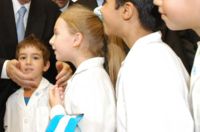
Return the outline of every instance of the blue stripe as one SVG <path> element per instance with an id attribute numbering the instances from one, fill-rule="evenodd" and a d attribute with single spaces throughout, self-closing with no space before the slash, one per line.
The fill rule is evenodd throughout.
<path id="1" fill-rule="evenodd" d="M 75 117 L 76 118 L 71 118 L 68 123 L 68 124 L 65 129 L 65 132 L 74 132 L 77 125 L 82 118 L 83 116 L 83 114 L 81 114 Z"/>
<path id="2" fill-rule="evenodd" d="M 60 120 L 64 115 L 57 115 L 55 116 L 51 119 L 49 124 L 46 130 L 46 132 L 54 132 Z"/>

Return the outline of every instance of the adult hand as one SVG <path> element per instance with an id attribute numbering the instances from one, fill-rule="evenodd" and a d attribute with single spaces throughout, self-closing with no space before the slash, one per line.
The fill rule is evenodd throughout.
<path id="1" fill-rule="evenodd" d="M 30 77 L 30 75 L 27 75 L 22 72 L 21 73 L 20 66 L 20 65 L 18 61 L 14 59 L 9 61 L 8 61 L 7 65 L 6 70 L 8 77 L 20 86 L 26 88 L 33 88 L 37 87 L 37 82 L 34 81 L 33 78 Z"/>
<path id="2" fill-rule="evenodd" d="M 53 86 L 51 89 L 50 87 L 49 96 L 49 102 L 51 107 L 55 107 L 54 106 L 59 104 L 62 105 L 63 105 L 64 99 L 64 94 L 63 87 L 58 87 L 58 85 Z"/>
<path id="3" fill-rule="evenodd" d="M 72 71 L 69 65 L 66 63 L 59 61 L 56 62 L 56 67 L 58 71 L 58 75 L 56 77 L 56 84 L 60 87 L 64 87 L 65 88 L 67 84 L 68 79 L 71 77 L 72 73 Z"/>

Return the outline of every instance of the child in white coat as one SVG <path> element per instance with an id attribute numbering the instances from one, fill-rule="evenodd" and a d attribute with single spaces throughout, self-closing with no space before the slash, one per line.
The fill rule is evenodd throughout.
<path id="1" fill-rule="evenodd" d="M 199 16 L 200 8 L 200 0 L 154 0 L 154 4 L 158 6 L 159 7 L 159 11 L 161 14 L 162 19 L 163 19 L 168 27 L 172 30 L 179 30 L 190 29 L 194 30 L 200 37 L 200 14 Z M 195 57 L 192 69 L 190 83 L 190 96 L 194 121 L 195 123 L 195 132 L 200 132 L 200 82 L 200 50 L 199 45 L 200 47 L 200 42 L 197 43 L 198 47 Z"/>
<path id="2" fill-rule="evenodd" d="M 50 108 L 49 101 L 49 88 L 53 86 L 47 79 L 43 78 L 43 72 L 47 71 L 50 65 L 49 60 L 50 53 L 43 43 L 39 40 L 33 35 L 31 35 L 17 45 L 16 56 L 20 64 L 20 70 L 26 74 L 30 74 L 34 78 L 37 83 L 37 87 L 31 89 L 23 87 L 19 89 L 8 98 L 6 105 L 6 113 L 4 119 L 4 127 L 6 132 L 43 132 L 45 131 L 49 121 Z"/>
<path id="3" fill-rule="evenodd" d="M 104 55 L 103 51 L 104 45 L 104 32 L 103 25 L 99 18 L 91 11 L 85 7 L 78 5 L 69 7 L 65 12 L 64 11 L 61 15 L 57 20 L 54 29 L 54 34 L 50 41 L 50 43 L 55 52 L 56 59 L 62 61 L 69 61 L 75 65 L 76 69 L 75 73 L 68 82 L 64 96 L 64 107 L 60 104 L 62 104 L 60 97 L 58 93 L 59 91 L 56 86 L 51 92 L 50 101 L 52 105 L 51 118 L 58 117 L 58 115 L 69 115 L 83 114 L 83 118 L 76 127 L 76 131 L 87 132 L 115 132 L 115 104 L 114 91 L 113 86 L 109 77 L 107 73 L 104 68 Z M 52 131 L 63 131 L 67 128 L 68 120 L 64 120 L 64 116 L 57 121 L 58 125 L 56 125 Z"/>
<path id="4" fill-rule="evenodd" d="M 101 11 L 105 30 L 108 35 L 115 35 L 123 39 L 126 44 L 130 49 L 130 50 L 123 62 L 119 71 L 116 87 L 117 109 L 117 131 L 120 132 L 193 132 L 193 120 L 190 111 L 188 101 L 188 86 L 189 76 L 181 61 L 172 50 L 162 41 L 160 32 L 158 31 L 160 24 L 159 14 L 156 8 L 153 4 L 153 0 L 106 0 L 100 11 Z"/>

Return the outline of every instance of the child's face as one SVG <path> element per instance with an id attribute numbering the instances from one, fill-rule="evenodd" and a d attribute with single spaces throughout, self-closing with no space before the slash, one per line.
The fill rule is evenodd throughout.
<path id="1" fill-rule="evenodd" d="M 119 20 L 121 19 L 120 16 L 120 9 L 115 9 L 115 0 L 106 0 L 104 4 L 101 9 L 101 11 L 103 18 L 103 22 L 106 34 L 111 35 L 117 35 L 117 31 L 121 31 L 119 30 L 120 26 Z"/>
<path id="2" fill-rule="evenodd" d="M 36 48 L 31 46 L 29 46 L 27 47 L 21 48 L 19 51 L 18 61 L 20 62 L 20 68 L 25 74 L 29 74 L 34 78 L 37 80 L 37 79 L 41 79 L 42 77 L 43 72 L 48 70 L 49 66 L 49 62 L 45 67 L 43 58 L 42 53 L 42 52 Z"/>
<path id="3" fill-rule="evenodd" d="M 72 55 L 73 51 L 72 52 L 73 48 L 74 36 L 73 34 L 69 32 L 69 28 L 65 21 L 61 18 L 57 18 L 59 19 L 57 20 L 54 28 L 54 34 L 50 40 L 50 43 L 53 49 L 56 56 L 56 59 L 62 61 L 71 61 L 70 59 Z"/>
<path id="4" fill-rule="evenodd" d="M 200 0 L 154 0 L 154 4 L 158 6 L 159 7 L 159 11 L 161 14 L 162 19 L 163 19 L 168 27 L 173 30 L 193 29 L 197 26 L 198 27 L 200 20 L 200 14 L 199 16 L 200 10 Z"/>

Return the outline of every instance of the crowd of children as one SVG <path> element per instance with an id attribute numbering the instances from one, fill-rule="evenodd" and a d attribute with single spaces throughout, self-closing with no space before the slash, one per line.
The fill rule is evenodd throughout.
<path id="1" fill-rule="evenodd" d="M 6 113 L 4 119 L 4 127 L 6 132 L 18 132 L 27 131 L 39 132 L 43 131 L 50 132 L 60 132 L 64 131 L 71 132 L 135 132 L 200 132 L 200 70 L 200 48 L 197 49 L 193 65 L 191 74 L 187 72 L 181 60 L 167 44 L 162 41 L 162 34 L 160 31 L 164 23 L 172 30 L 178 30 L 193 29 L 200 37 L 200 19 L 199 12 L 200 0 L 106 0 L 103 5 L 96 10 L 97 15 L 91 10 L 83 6 L 76 4 L 69 7 L 59 16 L 54 27 L 54 34 L 49 42 L 53 49 L 57 60 L 65 62 L 71 62 L 76 68 L 75 72 L 68 81 L 66 88 L 49 83 L 43 76 L 43 72 L 47 71 L 49 67 L 49 52 L 42 42 L 33 35 L 26 38 L 17 46 L 16 57 L 20 64 L 20 69 L 23 73 L 28 74 L 37 80 L 37 87 L 32 89 L 22 87 L 9 97 L 6 104 Z M 123 49 L 124 46 L 130 48 L 129 52 Z M 113 55 L 113 52 L 118 53 Z M 126 57 L 123 56 L 127 53 Z M 120 60 L 124 57 L 123 61 Z"/>

